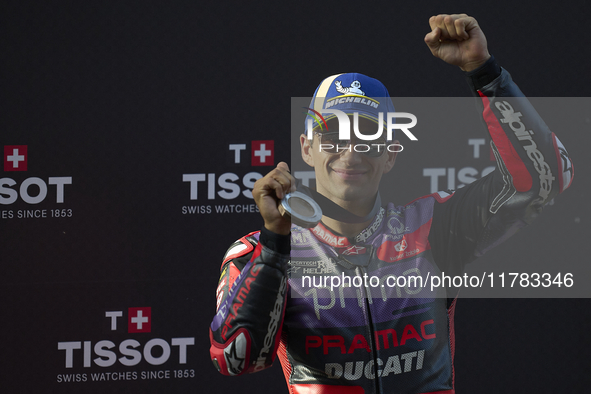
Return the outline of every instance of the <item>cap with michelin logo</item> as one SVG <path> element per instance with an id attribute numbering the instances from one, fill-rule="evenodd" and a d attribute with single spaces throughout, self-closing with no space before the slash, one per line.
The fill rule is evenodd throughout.
<path id="1" fill-rule="evenodd" d="M 386 122 L 386 112 L 395 112 L 395 110 L 388 91 L 384 85 L 378 80 L 359 73 L 346 73 L 344 74 L 336 74 L 325 79 L 318 87 L 315 92 L 310 104 L 310 108 L 322 114 L 326 121 L 335 117 L 337 115 L 327 113 L 323 115 L 323 109 L 333 109 L 340 110 L 348 114 L 359 113 L 359 116 L 368 118 L 377 123 L 379 119 L 379 113 L 383 113 L 383 121 Z M 314 128 L 318 125 L 316 119 L 313 119 Z M 306 119 L 312 118 L 309 113 Z"/>

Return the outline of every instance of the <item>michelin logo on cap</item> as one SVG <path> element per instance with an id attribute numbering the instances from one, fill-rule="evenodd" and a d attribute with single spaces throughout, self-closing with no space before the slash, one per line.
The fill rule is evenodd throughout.
<path id="1" fill-rule="evenodd" d="M 351 83 L 350 87 L 346 87 L 344 88 L 343 89 L 341 81 L 335 81 L 336 90 L 340 93 L 345 94 L 358 94 L 364 96 L 365 96 L 365 92 L 360 89 L 361 87 L 361 83 L 357 80 L 356 80 Z"/>
<path id="2" fill-rule="evenodd" d="M 337 94 L 342 94 L 335 97 L 327 97 L 326 100 L 325 109 L 327 109 L 340 104 L 345 105 L 346 108 L 351 109 L 355 109 L 355 104 L 361 104 L 361 108 L 366 106 L 379 109 L 380 102 L 372 98 L 367 96 L 365 91 L 361 89 L 362 85 L 358 77 L 351 82 L 349 87 L 342 87 L 342 80 L 334 80 L 334 87 Z M 359 74 L 355 75 L 367 78 L 369 78 Z"/>

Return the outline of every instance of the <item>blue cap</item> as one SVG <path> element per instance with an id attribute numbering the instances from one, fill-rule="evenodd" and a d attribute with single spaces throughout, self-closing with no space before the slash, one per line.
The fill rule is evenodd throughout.
<path id="1" fill-rule="evenodd" d="M 383 113 L 383 121 L 386 122 L 386 112 L 395 112 L 395 110 L 388 91 L 384 85 L 378 80 L 359 73 L 346 73 L 331 76 L 322 81 L 316 90 L 310 104 L 310 108 L 322 114 L 325 120 L 333 119 L 336 115 L 327 113 L 323 114 L 323 109 L 333 109 L 340 110 L 348 114 L 356 112 L 362 117 L 366 117 L 377 123 L 379 119 L 379 113 Z M 317 125 L 317 120 L 308 115 L 306 119 L 311 118 L 315 128 Z M 313 111 L 308 111 L 309 114 Z"/>

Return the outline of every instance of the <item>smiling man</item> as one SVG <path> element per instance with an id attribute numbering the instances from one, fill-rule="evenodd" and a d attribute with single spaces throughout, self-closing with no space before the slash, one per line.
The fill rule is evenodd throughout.
<path id="1" fill-rule="evenodd" d="M 325 127 L 316 122 L 312 139 L 300 136 L 302 159 L 315 170 L 317 193 L 362 219 L 355 222 L 325 215 L 319 224 L 309 229 L 292 224 L 278 209 L 278 202 L 297 187 L 286 163 L 282 163 L 257 182 L 252 192 L 265 226 L 232 244 L 224 259 L 217 293 L 218 307 L 210 332 L 212 362 L 222 374 L 235 375 L 263 370 L 279 355 L 290 393 L 454 393 L 454 339 L 453 320 L 456 291 L 444 288 L 432 290 L 420 278 L 462 274 L 464 266 L 533 221 L 545 205 L 572 182 L 572 165 L 559 139 L 549 130 L 506 71 L 500 68 L 488 52 L 485 38 L 474 18 L 463 15 L 439 15 L 430 19 L 431 32 L 424 39 L 434 55 L 466 72 L 474 93 L 479 98 L 497 165 L 496 171 L 452 194 L 441 192 L 419 198 L 407 205 L 381 204 L 378 191 L 382 176 L 394 168 L 397 150 L 384 147 L 397 145 L 397 141 L 378 140 L 374 146 L 354 136 L 351 141 L 341 141 L 335 133 L 337 119 L 328 119 Z M 333 75 L 320 83 L 310 106 L 319 112 L 329 107 L 347 113 L 353 126 L 357 112 L 359 130 L 366 135 L 374 134 L 382 113 L 393 111 L 387 90 L 379 81 L 359 73 Z M 371 101 L 380 105 L 364 105 Z"/>
<path id="2" fill-rule="evenodd" d="M 300 138 L 302 157 L 306 164 L 314 168 L 317 188 L 317 192 L 348 211 L 360 217 L 365 217 L 376 209 L 378 190 L 382 176 L 393 168 L 400 146 L 397 140 L 387 141 L 383 138 L 370 141 L 362 141 L 354 137 L 351 141 L 338 140 L 338 131 L 320 132 L 321 128 L 318 124 L 314 130 L 314 140 L 309 140 L 304 134 Z M 372 219 L 376 212 L 367 221 L 358 223 L 348 223 L 327 216 L 323 216 L 323 223 L 338 233 L 349 237 L 353 237 L 363 230 Z M 378 107 L 374 115 L 359 116 L 358 123 L 359 130 L 375 130 L 378 122 Z M 378 81 L 361 74 L 340 74 L 339 79 L 353 79 L 359 83 L 359 79 L 381 85 Z M 328 130 L 339 130 L 338 121 L 335 117 L 327 121 Z M 287 165 L 279 164 L 280 169 L 287 170 Z M 348 111 L 355 110 L 355 106 L 348 105 Z M 355 118 L 351 116 L 351 125 L 355 124 Z M 327 79 L 332 82 L 334 77 Z M 327 83 L 326 79 L 323 84 Z"/>

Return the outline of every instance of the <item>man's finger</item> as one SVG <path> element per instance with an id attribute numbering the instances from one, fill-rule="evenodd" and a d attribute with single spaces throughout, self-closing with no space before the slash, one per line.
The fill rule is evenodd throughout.
<path id="1" fill-rule="evenodd" d="M 459 40 L 464 40 L 469 38 L 469 36 L 465 28 L 467 21 L 465 18 L 455 19 L 454 24 L 456 35 Z"/>
<path id="2" fill-rule="evenodd" d="M 291 175 L 288 164 L 284 162 L 279 162 L 276 168 L 279 170 L 283 171 L 286 176 L 289 179 L 290 183 L 289 192 L 295 192 L 296 190 L 295 178 Z"/>
<path id="3" fill-rule="evenodd" d="M 277 166 L 277 168 L 279 168 L 288 172 L 290 172 L 290 170 L 288 164 L 284 162 L 279 162 Z"/>
<path id="4" fill-rule="evenodd" d="M 429 24 L 432 31 L 437 27 L 436 22 L 436 20 L 437 16 L 431 16 L 429 20 Z"/>
<path id="5" fill-rule="evenodd" d="M 424 40 L 427 45 L 433 50 L 437 49 L 440 45 L 441 29 L 440 29 L 436 27 L 432 31 L 425 36 Z"/>
<path id="6" fill-rule="evenodd" d="M 455 18 L 451 16 L 448 15 L 443 18 L 444 34 L 444 38 L 452 40 L 456 40 L 458 39 L 458 35 L 456 29 L 455 22 Z"/>
<path id="7" fill-rule="evenodd" d="M 270 179 L 269 180 L 268 185 L 271 190 L 274 190 L 276 198 L 280 200 L 285 196 L 285 193 L 286 195 L 284 188 L 285 190 L 284 184 L 284 180 L 282 184 L 282 180 L 274 177 Z"/>
<path id="8" fill-rule="evenodd" d="M 464 14 L 461 18 L 456 21 L 456 25 L 461 35 L 466 39 L 470 38 L 471 34 L 469 33 L 476 28 L 480 28 L 475 18 L 469 16 Z"/>
<path id="9" fill-rule="evenodd" d="M 280 199 L 282 198 L 293 189 L 295 189 L 295 180 L 291 174 L 284 169 L 285 167 L 282 166 L 277 168 L 269 174 L 270 178 L 280 186 L 281 192 L 275 187 L 277 197 Z"/>
<path id="10" fill-rule="evenodd" d="M 470 31 L 474 29 L 475 28 L 479 28 L 478 22 L 477 22 L 475 18 L 466 15 L 465 17 L 460 20 L 462 20 L 463 28 L 466 33 L 467 36 L 469 36 Z"/>

